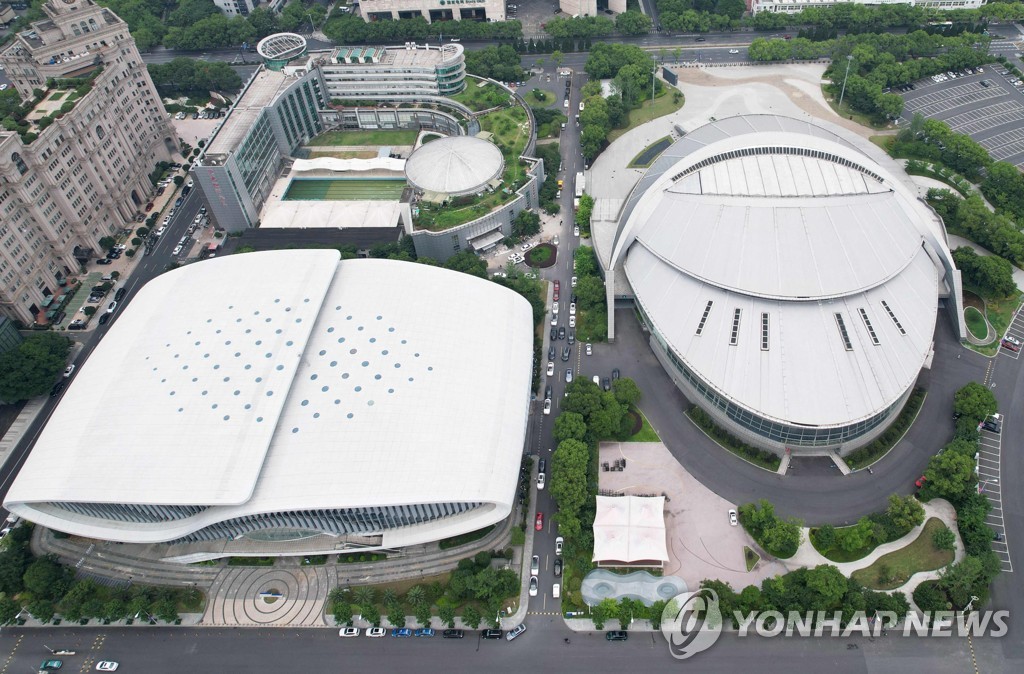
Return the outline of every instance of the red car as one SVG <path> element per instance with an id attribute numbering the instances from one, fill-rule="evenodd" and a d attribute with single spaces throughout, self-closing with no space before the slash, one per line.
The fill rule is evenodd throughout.
<path id="1" fill-rule="evenodd" d="M 917 488 L 922 488 L 927 480 L 926 476 L 922 475 L 921 477 L 916 480 L 915 484 Z"/>
<path id="2" fill-rule="evenodd" d="M 1019 347 L 1006 339 L 1004 339 L 1000 342 L 1002 347 L 1014 352 L 1019 352 Z"/>
<path id="3" fill-rule="evenodd" d="M 560 282 L 556 280 L 554 281 L 553 300 L 555 301 L 559 301 Z"/>
<path id="4" fill-rule="evenodd" d="M 154 207 L 154 203 L 152 202 L 148 202 L 145 207 L 145 211 L 147 212 L 151 211 Z"/>
<path id="5" fill-rule="evenodd" d="M 538 512 L 536 516 L 535 527 L 535 531 L 542 531 L 544 524 L 544 516 L 542 512 Z"/>

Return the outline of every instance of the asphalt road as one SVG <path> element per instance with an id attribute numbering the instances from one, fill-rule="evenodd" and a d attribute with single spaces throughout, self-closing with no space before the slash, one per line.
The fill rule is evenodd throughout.
<path id="1" fill-rule="evenodd" d="M 766 674 L 827 671 L 831 674 L 889 672 L 914 672 L 955 673 L 1020 671 L 1021 661 L 1004 661 L 999 650 L 1001 639 L 933 638 L 922 644 L 920 638 L 885 637 L 789 638 L 764 638 L 723 635 L 711 649 L 684 662 L 672 659 L 661 634 L 633 633 L 627 642 L 606 642 L 601 632 L 572 634 L 570 644 L 563 644 L 563 633 L 531 628 L 514 642 L 483 640 L 470 631 L 463 640 L 371 638 L 340 639 L 335 630 L 134 628 L 6 629 L 0 636 L 0 650 L 6 674 L 34 674 L 42 659 L 51 657 L 47 648 L 76 650 L 75 656 L 61 656 L 64 671 L 92 671 L 99 659 L 119 661 L 119 673 L 176 674 L 187 672 L 230 674 L 377 671 L 437 673 L 470 672 L 538 672 L 561 671 L 613 673 L 636 672 L 756 672 Z M 527 622 L 535 628 L 537 619 Z"/>

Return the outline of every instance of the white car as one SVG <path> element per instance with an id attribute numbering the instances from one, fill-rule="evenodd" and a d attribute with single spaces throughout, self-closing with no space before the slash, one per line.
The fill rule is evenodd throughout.
<path id="1" fill-rule="evenodd" d="M 117 303 L 116 301 L 112 301 L 108 306 L 106 312 L 107 314 L 111 314 L 115 311 L 117 307 Z"/>
<path id="2" fill-rule="evenodd" d="M 573 232 L 574 236 L 579 237 L 580 235 L 580 229 L 578 225 L 573 227 Z"/>
<path id="3" fill-rule="evenodd" d="M 182 247 L 179 243 L 174 249 L 173 248 L 172 255 L 176 255 L 180 254 Z"/>
<path id="4" fill-rule="evenodd" d="M 566 374 L 565 379 L 566 383 L 571 383 L 573 379 L 573 372 L 571 368 L 566 370 Z"/>
<path id="5" fill-rule="evenodd" d="M 584 111 L 585 107 L 585 105 L 583 101 L 581 101 L 579 105 L 579 110 L 580 112 Z"/>
<path id="6" fill-rule="evenodd" d="M 545 399 L 544 403 L 543 412 L 544 415 L 550 415 L 552 406 L 552 403 L 551 399 Z"/>
<path id="7" fill-rule="evenodd" d="M 571 277 L 571 287 L 574 288 L 577 286 L 578 279 L 576 276 L 572 276 L 574 277 Z"/>
<path id="8" fill-rule="evenodd" d="M 73 363 L 68 365 L 64 371 L 63 375 L 64 379 L 70 377 L 74 371 L 76 366 Z"/>
<path id="9" fill-rule="evenodd" d="M 560 596 L 560 583 L 556 583 L 552 585 L 552 597 L 555 598 L 559 598 Z"/>
<path id="10" fill-rule="evenodd" d="M 556 300 L 552 306 L 552 313 L 557 315 L 559 312 L 559 304 Z"/>
<path id="11" fill-rule="evenodd" d="M 739 50 L 735 49 L 730 49 L 729 52 L 729 54 L 738 54 L 740 53 Z"/>
<path id="12" fill-rule="evenodd" d="M 539 588 L 539 581 L 537 576 L 532 576 L 529 583 L 529 596 L 533 597 L 537 596 Z"/>
<path id="13" fill-rule="evenodd" d="M 380 627 L 370 627 L 365 631 L 365 636 L 371 638 L 378 638 L 385 637 L 387 633 L 386 628 Z"/>
<path id="14" fill-rule="evenodd" d="M 563 102 L 563 107 L 567 109 L 569 106 L 569 101 L 567 97 Z"/>
<path id="15" fill-rule="evenodd" d="M 360 635 L 360 629 L 356 627 L 344 627 L 339 630 L 339 637 L 356 637 Z"/>
<path id="16" fill-rule="evenodd" d="M 1020 348 L 1022 345 L 1021 341 L 1018 339 L 1009 335 L 1005 335 L 1003 339 L 1006 341 L 1011 343 Z"/>
<path id="17" fill-rule="evenodd" d="M 520 246 L 520 250 L 524 252 L 528 251 L 532 246 L 532 243 L 528 242 L 526 242 Z"/>
<path id="18" fill-rule="evenodd" d="M 557 246 L 558 244 L 559 246 L 559 237 L 556 235 L 553 239 L 553 245 Z"/>
<path id="19" fill-rule="evenodd" d="M 119 665 L 116 661 L 99 661 L 96 665 L 96 671 L 112 672 L 117 670 Z"/>
<path id="20" fill-rule="evenodd" d="M 538 473 L 537 486 L 538 490 L 543 490 L 545 485 L 546 473 Z"/>
<path id="21" fill-rule="evenodd" d="M 569 308 L 570 317 L 571 316 L 575 316 L 576 312 L 576 304 L 574 303 L 570 303 Z"/>
<path id="22" fill-rule="evenodd" d="M 569 327 L 571 328 L 575 328 L 576 322 L 576 317 L 572 314 L 569 318 Z"/>
<path id="23" fill-rule="evenodd" d="M 553 376 L 554 374 L 554 368 L 555 366 L 553 361 L 549 361 L 547 365 L 547 369 L 546 372 L 548 377 Z"/>
<path id="24" fill-rule="evenodd" d="M 585 351 L 587 356 L 591 356 L 592 354 L 592 344 L 587 342 Z"/>
<path id="25" fill-rule="evenodd" d="M 155 235 L 158 237 L 162 236 L 165 230 L 165 226 L 161 226 L 156 230 Z"/>
<path id="26" fill-rule="evenodd" d="M 737 511 L 734 509 L 730 509 L 728 510 L 730 525 L 733 526 L 738 526 L 738 520 Z"/>
<path id="27" fill-rule="evenodd" d="M 563 547 L 564 541 L 563 537 L 559 536 L 555 539 L 555 556 L 561 556 Z"/>
<path id="28" fill-rule="evenodd" d="M 553 314 L 550 322 L 551 326 L 557 326 L 558 322 L 558 316 L 555 314 Z"/>

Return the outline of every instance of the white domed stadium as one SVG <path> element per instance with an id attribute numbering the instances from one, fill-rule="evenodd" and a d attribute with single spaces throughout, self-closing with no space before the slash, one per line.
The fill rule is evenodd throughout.
<path id="1" fill-rule="evenodd" d="M 721 425 L 748 443 L 775 451 L 851 451 L 878 436 L 901 409 L 930 358 L 939 300 L 951 302 L 950 315 L 963 316 L 959 273 L 954 269 L 941 222 L 898 177 L 853 140 L 805 121 L 770 115 L 753 115 L 717 121 L 695 130 L 669 148 L 637 184 L 621 212 L 608 268 L 624 272 L 641 315 L 651 331 L 651 347 L 680 388 Z"/>
<path id="2" fill-rule="evenodd" d="M 459 196 L 478 193 L 486 188 L 490 182 L 500 178 L 504 169 L 504 159 L 499 148 L 487 140 L 469 136 L 451 136 L 425 144 L 412 153 L 406 163 L 406 175 L 410 184 L 419 191 Z"/>

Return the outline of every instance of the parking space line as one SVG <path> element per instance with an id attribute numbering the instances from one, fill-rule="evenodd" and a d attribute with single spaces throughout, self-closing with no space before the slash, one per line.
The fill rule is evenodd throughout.
<path id="1" fill-rule="evenodd" d="M 986 446 L 994 451 L 978 451 L 977 471 L 979 480 L 978 492 L 984 494 L 992 507 L 985 520 L 1001 540 L 993 541 L 993 549 L 998 542 L 1007 550 L 999 554 L 1001 570 L 1005 572 L 1013 572 L 1012 563 L 1008 552 L 1001 497 L 1001 455 L 1002 433 L 993 433 L 983 430 L 980 435 L 979 446 Z M 1007 432 L 1007 422 L 1004 418 L 1001 432 Z M 994 454 L 994 458 L 989 457 Z"/>

